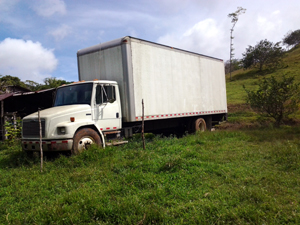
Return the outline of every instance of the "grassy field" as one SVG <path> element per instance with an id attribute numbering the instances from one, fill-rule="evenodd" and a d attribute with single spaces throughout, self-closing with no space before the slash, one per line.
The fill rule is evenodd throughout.
<path id="1" fill-rule="evenodd" d="M 293 116 L 293 122 L 279 128 L 273 128 L 271 121 L 261 118 L 245 104 L 245 92 L 242 86 L 253 89 L 262 77 L 276 76 L 286 73 L 296 76 L 296 80 L 300 82 L 300 47 L 290 51 L 285 58 L 285 66 L 274 73 L 261 75 L 254 71 L 234 71 L 232 81 L 227 80 L 228 108 L 228 122 L 217 127 L 215 132 L 208 132 L 187 135 L 181 138 L 148 135 L 146 149 L 142 148 L 141 138 L 136 136 L 127 145 L 102 149 L 95 147 L 77 156 L 55 155 L 45 156 L 44 171 L 40 172 L 39 156 L 29 158 L 21 151 L 20 144 L 16 142 L 10 146 L 4 143 L 0 145 L 0 224 L 162 224 L 300 224 L 300 138 L 299 113 Z"/>
<path id="2" fill-rule="evenodd" d="M 102 149 L 94 147 L 90 150 L 78 156 L 60 156 L 45 160 L 44 173 L 40 172 L 39 158 L 28 159 L 18 146 L 9 148 L 3 145 L 0 154 L 0 224 L 300 224 L 300 127 L 286 127 L 279 129 L 253 129 L 234 131 L 218 131 L 189 135 L 179 139 L 174 137 L 165 138 L 157 137 L 147 139 L 147 149 L 143 150 L 139 137 L 134 139 L 127 145 Z"/>

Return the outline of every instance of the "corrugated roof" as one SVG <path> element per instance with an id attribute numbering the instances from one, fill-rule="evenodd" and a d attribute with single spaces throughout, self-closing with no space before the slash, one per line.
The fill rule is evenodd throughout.
<path id="1" fill-rule="evenodd" d="M 54 90 L 56 88 L 49 88 L 51 89 L 46 89 L 38 91 L 32 92 L 16 93 L 7 93 L 0 95 L 0 101 L 1 101 L 9 97 L 14 96 L 30 95 L 34 94 L 41 93 Z"/>
<path id="2" fill-rule="evenodd" d="M 7 93 L 0 95 L 0 101 L 1 101 L 7 98 L 12 96 L 14 94 L 12 93 Z"/>
<path id="3" fill-rule="evenodd" d="M 46 89 L 33 92 L 29 92 L 21 93 L 14 94 L 14 96 L 27 95 L 36 94 L 37 93 L 41 93 L 54 90 L 55 89 L 57 88 L 49 88 L 51 89 Z"/>

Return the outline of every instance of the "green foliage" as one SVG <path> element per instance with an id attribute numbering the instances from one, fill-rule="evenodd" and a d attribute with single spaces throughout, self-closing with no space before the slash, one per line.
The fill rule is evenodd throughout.
<path id="1" fill-rule="evenodd" d="M 245 53 L 243 53 L 243 59 L 241 60 L 244 68 L 246 69 L 251 68 L 258 68 L 260 72 L 261 70 L 262 72 L 263 68 L 269 69 L 273 69 L 277 68 L 281 65 L 282 59 L 284 55 L 284 51 L 282 47 L 280 47 L 280 42 L 275 43 L 275 44 L 265 39 L 266 40 L 262 40 L 254 46 L 250 46 L 247 48 Z"/>
<path id="2" fill-rule="evenodd" d="M 4 126 L 6 131 L 6 132 L 5 136 L 7 137 L 6 141 L 10 143 L 17 141 L 15 140 L 21 138 L 21 130 L 22 132 L 21 120 L 17 120 L 16 124 L 14 124 L 11 122 L 6 121 Z"/>
<path id="3" fill-rule="evenodd" d="M 24 86 L 24 84 L 18 77 L 14 77 L 9 75 L 5 75 L 5 76 L 0 75 L 0 81 L 2 84 L 9 85 L 13 85 Z"/>
<path id="4" fill-rule="evenodd" d="M 238 20 L 238 16 L 244 13 L 245 13 L 246 9 L 245 9 L 241 7 L 237 7 L 237 10 L 233 13 L 228 14 L 228 17 L 231 18 L 231 22 L 233 25 L 232 29 L 233 29 Z"/>
<path id="5" fill-rule="evenodd" d="M 291 114 L 295 112 L 299 109 L 300 97 L 300 88 L 299 90 L 300 83 L 294 84 L 295 77 L 288 77 L 285 75 L 283 75 L 281 80 L 277 80 L 273 75 L 269 78 L 264 78 L 258 85 L 258 90 L 248 90 L 244 88 L 247 93 L 247 102 L 254 110 L 263 115 L 275 119 L 275 125 L 278 126 L 281 124 L 282 120 L 286 118 Z"/>
<path id="6" fill-rule="evenodd" d="M 2 76 L 1 74 L 0 76 L 0 92 L 4 92 L 6 91 L 6 87 L 9 86 L 20 86 L 26 88 L 26 85 L 17 77 L 12 76 L 8 75 Z"/>
<path id="7" fill-rule="evenodd" d="M 9 85 L 16 86 L 20 86 L 28 89 L 32 91 L 37 91 L 46 89 L 55 88 L 60 86 L 64 84 L 69 84 L 72 83 L 64 80 L 58 79 L 54 77 L 45 78 L 44 80 L 44 84 L 41 84 L 34 81 L 28 80 L 27 80 L 24 82 L 22 81 L 17 77 L 12 76 L 8 75 L 4 76 L 0 75 L 0 92 L 5 92 L 6 86 L 11 86 Z"/>
<path id="8" fill-rule="evenodd" d="M 238 70 L 242 68 L 241 61 L 238 59 L 232 59 L 231 63 L 230 64 L 230 60 L 227 60 L 225 63 L 225 72 L 226 74 L 234 71 Z M 230 70 L 230 66 L 231 64 L 231 68 Z"/>
<path id="9" fill-rule="evenodd" d="M 45 84 L 41 86 L 41 89 L 45 89 L 54 88 L 58 87 L 64 84 L 69 84 L 72 82 L 68 82 L 64 80 L 58 79 L 54 77 L 50 77 L 52 78 L 45 78 L 44 81 Z"/>
<path id="10" fill-rule="evenodd" d="M 30 90 L 32 91 L 36 91 L 41 90 L 41 84 L 38 83 L 30 80 L 26 80 L 25 83 L 26 87 Z"/>
<path id="11" fill-rule="evenodd" d="M 293 47 L 299 44 L 300 42 L 300 29 L 297 30 L 288 32 L 283 39 L 283 44 L 288 46 L 289 48 L 289 46 Z"/>
<path id="12" fill-rule="evenodd" d="M 25 83 L 30 90 L 35 91 L 43 90 L 47 89 L 54 88 L 58 87 L 64 84 L 68 84 L 71 83 L 64 80 L 58 79 L 54 77 L 49 77 L 51 78 L 45 78 L 44 80 L 44 84 L 40 84 L 33 81 L 28 80 L 27 79 Z"/>
<path id="13" fill-rule="evenodd" d="M 0 216 L 0 224 L 300 224 L 299 184 L 300 174 L 299 128 L 284 128 L 277 129 L 261 129 L 253 130 L 204 132 L 196 135 L 188 135 L 182 138 L 151 137 L 147 142 L 147 150 L 143 150 L 141 139 L 136 138 L 126 145 L 101 149 L 94 146 L 89 150 L 78 156 L 47 156 L 44 161 L 44 172 L 40 173 L 39 156 L 29 158 L 19 149 L 1 149 L 0 154 Z"/>

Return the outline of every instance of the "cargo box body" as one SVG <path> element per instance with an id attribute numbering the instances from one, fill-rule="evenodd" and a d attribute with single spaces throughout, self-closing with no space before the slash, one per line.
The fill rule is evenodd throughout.
<path id="1" fill-rule="evenodd" d="M 79 80 L 91 81 L 95 79 L 102 80 L 111 80 L 115 81 L 119 84 L 122 112 L 122 118 L 123 122 L 133 122 L 142 120 L 142 98 L 144 101 L 144 110 L 145 120 L 155 120 L 205 115 L 226 114 L 227 112 L 226 89 L 224 65 L 222 60 L 162 45 L 131 37 L 126 37 L 83 49 L 78 51 L 77 56 L 78 60 Z"/>

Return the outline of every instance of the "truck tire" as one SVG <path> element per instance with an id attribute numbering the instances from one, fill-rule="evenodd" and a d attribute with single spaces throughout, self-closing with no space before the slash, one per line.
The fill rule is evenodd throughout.
<path id="1" fill-rule="evenodd" d="M 73 143 L 72 154 L 76 155 L 79 154 L 90 147 L 91 144 L 96 144 L 99 146 L 101 146 L 102 142 L 100 137 L 96 131 L 90 128 L 83 128 L 76 132 L 73 139 Z"/>
<path id="2" fill-rule="evenodd" d="M 203 132 L 206 131 L 206 123 L 204 119 L 202 118 L 198 118 L 197 120 L 196 118 L 194 125 L 195 125 L 194 130 L 195 132 L 199 131 Z"/>

